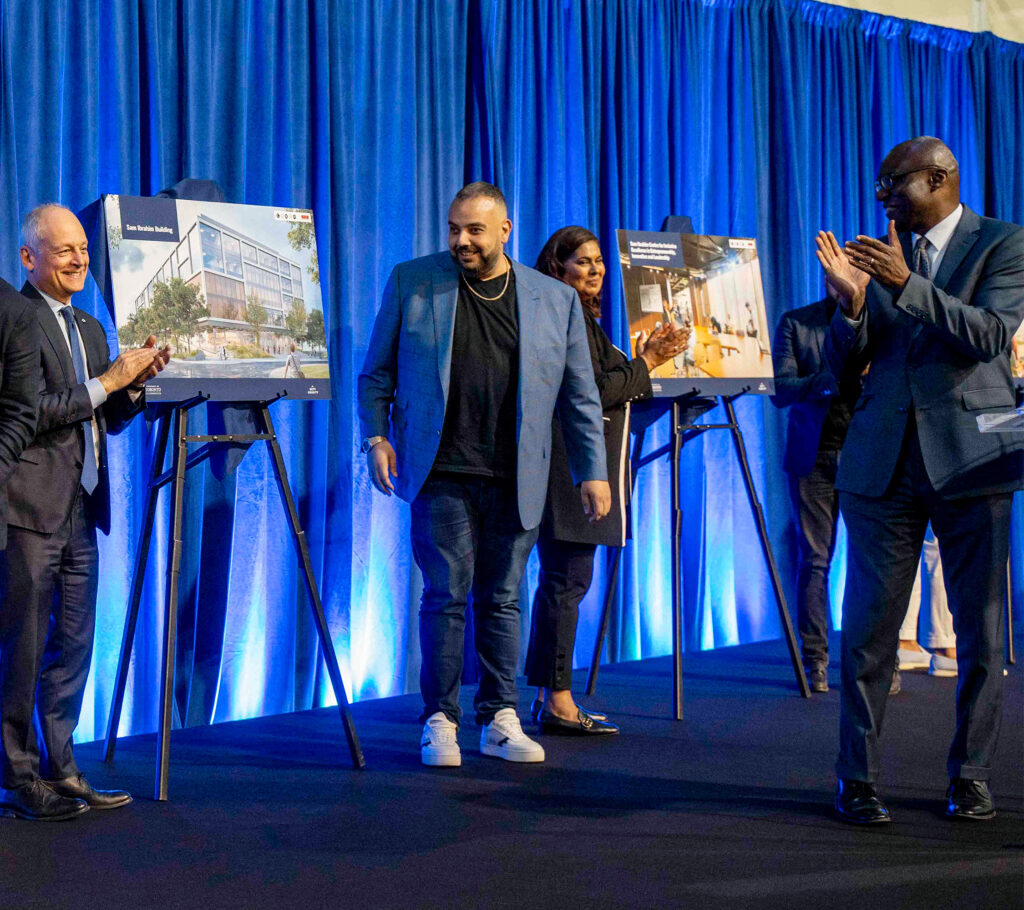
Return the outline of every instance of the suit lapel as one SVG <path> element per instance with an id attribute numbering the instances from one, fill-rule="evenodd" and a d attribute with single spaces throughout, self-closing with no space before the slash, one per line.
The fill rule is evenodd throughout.
<path id="1" fill-rule="evenodd" d="M 525 379 L 532 375 L 530 365 L 534 361 L 533 352 L 539 333 L 535 331 L 524 331 L 524 326 L 535 326 L 539 310 L 539 291 L 532 279 L 530 271 L 510 258 L 516 282 L 516 291 L 519 374 L 517 393 L 517 411 L 516 440 L 520 439 L 523 416 L 525 412 L 524 393 Z"/>
<path id="2" fill-rule="evenodd" d="M 936 287 L 944 288 L 975 242 L 980 226 L 980 221 L 977 215 L 965 206 L 960 221 L 955 229 L 941 262 L 939 270 L 934 279 Z"/>
<path id="3" fill-rule="evenodd" d="M 452 351 L 456 308 L 458 295 L 458 274 L 453 264 L 447 264 L 440 260 L 432 278 L 432 303 L 435 333 L 437 367 L 445 402 L 447 402 L 450 380 Z"/>
<path id="4" fill-rule="evenodd" d="M 65 383 L 70 386 L 77 385 L 77 380 L 69 347 L 60 326 L 57 321 L 60 317 L 54 314 L 49 304 L 30 283 L 26 282 L 21 291 L 22 295 L 37 302 L 39 308 L 39 322 L 44 336 L 61 368 Z"/>

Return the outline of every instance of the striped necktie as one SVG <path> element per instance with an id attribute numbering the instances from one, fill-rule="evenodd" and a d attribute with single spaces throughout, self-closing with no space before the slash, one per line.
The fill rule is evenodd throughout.
<path id="1" fill-rule="evenodd" d="M 931 279 L 931 264 L 927 252 L 929 242 L 926 237 L 922 236 L 916 241 L 913 252 L 913 271 L 927 279 Z"/>

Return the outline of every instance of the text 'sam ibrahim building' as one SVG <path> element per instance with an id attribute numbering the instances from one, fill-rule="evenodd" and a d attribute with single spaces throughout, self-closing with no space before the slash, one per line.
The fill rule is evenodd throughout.
<path id="1" fill-rule="evenodd" d="M 135 313 L 151 304 L 156 285 L 178 277 L 196 287 L 204 296 L 211 315 L 199 321 L 201 345 L 213 353 L 219 345 L 251 342 L 253 328 L 246 320 L 246 305 L 254 297 L 266 312 L 266 320 L 260 330 L 270 336 L 270 347 L 283 351 L 288 339 L 285 317 L 296 302 L 303 303 L 302 275 L 300 266 L 266 245 L 201 213 L 167 259 L 162 263 L 135 302 Z"/>

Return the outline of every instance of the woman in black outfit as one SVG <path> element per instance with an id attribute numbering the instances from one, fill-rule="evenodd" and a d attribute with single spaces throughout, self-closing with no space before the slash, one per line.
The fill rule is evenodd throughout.
<path id="1" fill-rule="evenodd" d="M 576 288 L 582 302 L 590 351 L 603 409 L 609 480 L 612 493 L 612 510 L 603 520 L 592 525 L 587 519 L 571 477 L 567 455 L 557 418 L 553 427 L 548 496 L 538 542 L 541 567 L 538 588 L 533 602 L 532 623 L 526 666 L 528 684 L 540 688 L 532 712 L 542 731 L 585 735 L 617 733 L 619 728 L 600 715 L 587 713 L 575 704 L 570 688 L 578 608 L 591 583 L 596 546 L 623 546 L 626 538 L 629 494 L 628 435 L 630 402 L 651 396 L 650 371 L 683 351 L 689 332 L 666 325 L 648 337 L 642 334 L 636 343 L 637 357 L 631 360 L 613 344 L 600 326 L 600 298 L 605 269 L 597 237 L 581 226 L 568 226 L 553 233 L 538 257 L 536 268 Z"/>

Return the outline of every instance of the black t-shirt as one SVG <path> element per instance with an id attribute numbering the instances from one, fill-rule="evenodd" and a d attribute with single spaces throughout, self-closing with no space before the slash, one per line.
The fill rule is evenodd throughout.
<path id="1" fill-rule="evenodd" d="M 447 472 L 513 479 L 516 472 L 516 419 L 519 372 L 518 357 L 518 323 L 514 274 L 511 268 L 506 274 L 484 281 L 461 276 L 456 309 L 449 390 L 440 444 L 432 471 Z"/>

